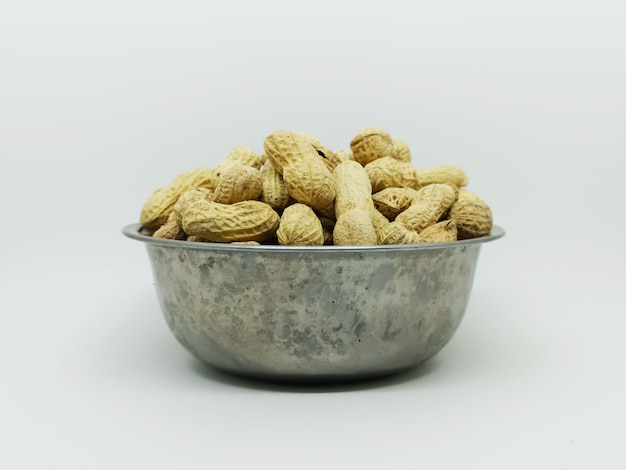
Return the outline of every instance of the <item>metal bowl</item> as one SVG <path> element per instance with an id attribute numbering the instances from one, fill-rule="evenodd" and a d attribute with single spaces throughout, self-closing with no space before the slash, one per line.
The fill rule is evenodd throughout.
<path id="1" fill-rule="evenodd" d="M 195 357 L 225 371 L 250 377 L 282 381 L 333 382 L 378 377 L 412 368 L 436 355 L 452 337 L 467 307 L 481 244 L 503 237 L 505 231 L 496 225 L 489 236 L 463 241 L 432 244 L 349 247 L 326 246 L 320 247 L 247 246 L 154 239 L 142 233 L 138 223 L 123 228 L 125 236 L 145 243 L 152 266 L 157 295 L 167 323 L 179 342 Z"/>

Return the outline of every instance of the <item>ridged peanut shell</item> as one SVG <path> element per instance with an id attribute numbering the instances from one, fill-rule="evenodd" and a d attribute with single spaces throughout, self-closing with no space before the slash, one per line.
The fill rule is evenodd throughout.
<path id="1" fill-rule="evenodd" d="M 212 190 L 205 188 L 199 188 L 183 192 L 174 205 L 171 216 L 176 223 L 180 226 L 182 226 L 182 217 L 187 208 L 193 203 L 202 200 L 211 200 L 213 194 Z"/>
<path id="2" fill-rule="evenodd" d="M 212 242 L 263 241 L 273 236 L 278 228 L 280 217 L 269 205 L 259 201 L 244 201 L 232 204 L 223 204 L 202 200 L 194 203 L 188 207 L 183 216 L 182 227 L 189 236 L 197 236 Z"/>
<path id="3" fill-rule="evenodd" d="M 224 162 L 225 166 L 235 163 L 260 169 L 263 162 L 262 157 L 258 153 L 251 149 L 247 147 L 243 146 L 237 146 L 232 149 L 227 156 Z"/>
<path id="4" fill-rule="evenodd" d="M 322 144 L 316 137 L 309 133 L 305 132 L 298 132 L 298 134 L 306 139 L 311 144 L 318 154 L 327 168 L 331 171 L 335 170 L 334 169 L 341 161 L 338 155 L 330 149 Z"/>
<path id="5" fill-rule="evenodd" d="M 173 211 L 168 218 L 167 222 L 160 227 L 152 236 L 154 238 L 178 240 L 185 238 L 185 234 L 178 222 L 174 219 L 176 218 Z"/>
<path id="6" fill-rule="evenodd" d="M 288 207 L 284 210 L 280 220 L 280 224 L 276 234 L 280 245 L 293 246 L 320 246 L 324 244 L 323 228 L 321 222 L 311 208 L 303 204 L 297 203 Z"/>
<path id="7" fill-rule="evenodd" d="M 298 202 L 305 204 L 315 209 L 322 210 L 332 204 L 336 196 L 334 181 L 332 174 L 319 159 L 314 160 L 308 159 L 297 164 L 286 166 L 283 170 L 283 176 L 289 195 Z"/>
<path id="8" fill-rule="evenodd" d="M 408 145 L 405 141 L 394 139 L 393 144 L 394 151 L 392 156 L 398 160 L 407 162 L 411 162 L 411 153 Z"/>
<path id="9" fill-rule="evenodd" d="M 488 235 L 491 231 L 493 223 L 493 219 L 491 210 L 487 204 L 481 199 L 476 196 L 474 198 L 462 197 L 453 204 L 449 212 L 449 218 L 457 224 L 458 240 L 475 238 Z"/>
<path id="10" fill-rule="evenodd" d="M 420 236 L 417 231 L 411 230 L 404 225 L 396 221 L 394 221 L 385 226 L 382 230 L 379 236 L 379 244 L 383 245 L 402 244 L 415 244 L 420 243 Z"/>
<path id="11" fill-rule="evenodd" d="M 269 160 L 271 160 L 276 170 L 282 174 L 285 166 L 292 164 L 298 165 L 304 160 L 314 160 L 324 165 L 319 155 L 309 140 L 309 138 L 304 136 L 300 133 L 284 130 L 280 130 L 274 132 L 266 137 L 264 141 L 264 150 Z"/>
<path id="12" fill-rule="evenodd" d="M 375 233 L 376 233 L 377 239 L 378 244 L 380 244 L 382 237 L 384 228 L 390 223 L 388 219 L 380 212 L 374 208 L 373 208 L 371 212 L 371 218 Z"/>
<path id="13" fill-rule="evenodd" d="M 351 141 L 350 146 L 355 160 L 364 166 L 375 160 L 385 157 L 391 157 L 394 153 L 394 145 L 391 136 L 385 131 L 379 128 L 372 127 L 361 130 Z"/>
<path id="14" fill-rule="evenodd" d="M 268 204 L 275 209 L 282 209 L 286 207 L 290 199 L 286 184 L 281 173 L 276 170 L 272 162 L 268 159 L 264 164 L 261 171 L 262 183 L 263 188 L 262 193 L 262 201 Z"/>
<path id="15" fill-rule="evenodd" d="M 457 240 L 457 226 L 455 220 L 445 220 L 427 227 L 419 233 L 421 243 L 428 243 L 451 242 Z"/>
<path id="16" fill-rule="evenodd" d="M 336 196 L 334 204 L 335 215 L 337 219 L 344 213 L 354 209 L 362 209 L 368 211 L 374 210 L 371 194 L 371 183 L 367 173 L 363 167 L 357 162 L 353 161 L 347 161 L 338 165 L 333 172 L 336 190 Z"/>
<path id="17" fill-rule="evenodd" d="M 218 185 L 215 190 L 213 197 L 213 201 L 224 204 L 230 204 L 248 200 L 255 200 L 260 197 L 263 189 L 263 185 L 260 171 L 253 167 L 235 163 L 224 169 L 220 176 Z"/>
<path id="18" fill-rule="evenodd" d="M 370 179 L 372 186 L 372 191 L 375 193 L 391 187 L 406 187 L 415 188 L 418 182 L 415 168 L 408 162 L 401 161 L 391 157 L 384 157 L 373 161 L 364 167 Z"/>
<path id="19" fill-rule="evenodd" d="M 396 217 L 395 221 L 401 223 L 409 229 L 419 233 L 425 228 L 438 222 L 445 212 L 449 210 L 455 201 L 457 196 L 457 189 L 447 184 L 432 184 L 419 190 L 416 195 L 411 206 Z"/>
<path id="20" fill-rule="evenodd" d="M 201 188 L 213 188 L 217 183 L 217 178 L 214 170 L 207 168 L 196 168 L 178 175 L 169 186 L 162 187 L 155 190 L 145 203 L 140 214 L 140 222 L 145 229 L 150 230 L 156 230 L 166 223 L 175 203 L 183 193 L 192 189 Z"/>
<path id="21" fill-rule="evenodd" d="M 417 169 L 416 172 L 419 188 L 429 185 L 429 184 L 440 183 L 450 184 L 458 187 L 462 187 L 468 185 L 468 178 L 464 170 L 456 166 L 450 165 L 444 165 L 430 168 Z"/>
<path id="22" fill-rule="evenodd" d="M 379 211 L 387 218 L 390 220 L 394 220 L 398 214 L 408 209 L 418 192 L 414 189 L 410 188 L 387 188 L 372 195 L 372 199 L 375 207 Z"/>
<path id="23" fill-rule="evenodd" d="M 377 237 L 373 226 L 370 212 L 362 209 L 355 209 L 342 214 L 336 221 L 333 232 L 333 239 L 334 245 L 345 246 L 365 246 L 377 244 Z"/>

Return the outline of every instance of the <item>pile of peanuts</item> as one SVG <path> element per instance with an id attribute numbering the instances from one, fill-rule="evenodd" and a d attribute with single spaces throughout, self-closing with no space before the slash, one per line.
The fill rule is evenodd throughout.
<path id="1" fill-rule="evenodd" d="M 492 227 L 492 212 L 483 200 L 464 188 L 469 181 L 463 169 L 450 165 L 417 169 L 412 164 L 408 145 L 379 128 L 365 128 L 350 141 L 351 151 L 331 151 L 309 133 L 279 130 L 266 137 L 262 156 L 247 147 L 235 147 L 217 168 L 197 168 L 179 175 L 167 186 L 157 189 L 144 204 L 140 219 L 143 230 L 156 238 L 179 240 L 257 245 L 262 243 L 298 246 L 338 245 L 351 246 L 448 242 L 488 235 Z"/>

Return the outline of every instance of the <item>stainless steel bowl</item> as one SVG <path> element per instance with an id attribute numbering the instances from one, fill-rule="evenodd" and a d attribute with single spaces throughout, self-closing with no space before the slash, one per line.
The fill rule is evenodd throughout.
<path id="1" fill-rule="evenodd" d="M 123 228 L 124 235 L 146 244 L 153 271 L 157 294 L 167 323 L 177 339 L 192 355 L 220 369 L 241 375 L 279 381 L 335 382 L 376 377 L 412 368 L 437 354 L 451 338 L 462 318 L 468 303 L 481 244 L 503 237 L 504 229 L 494 226 L 490 235 L 482 238 L 448 243 L 354 247 L 334 247 L 240 246 L 155 239 L 141 233 L 139 223 Z"/>

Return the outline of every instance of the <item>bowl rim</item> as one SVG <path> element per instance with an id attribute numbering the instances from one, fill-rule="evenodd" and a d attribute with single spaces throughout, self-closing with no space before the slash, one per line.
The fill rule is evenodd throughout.
<path id="1" fill-rule="evenodd" d="M 226 243 L 200 242 L 194 242 L 154 238 L 141 232 L 142 227 L 140 223 L 133 223 L 123 227 L 122 232 L 126 237 L 149 244 L 160 246 L 193 249 L 197 250 L 251 252 L 295 252 L 299 253 L 322 252 L 327 253 L 338 252 L 376 252 L 399 251 L 415 251 L 442 248 L 450 248 L 481 244 L 502 238 L 505 234 L 505 230 L 497 225 L 493 225 L 490 234 L 482 237 L 451 242 L 445 242 L 403 245 L 343 246 L 326 245 L 322 246 L 293 246 L 271 245 L 234 245 Z"/>

